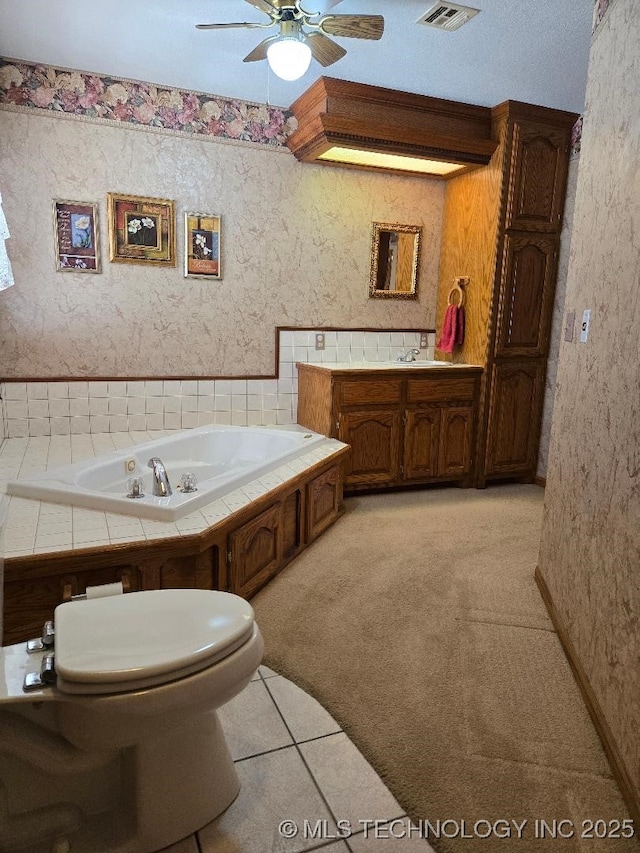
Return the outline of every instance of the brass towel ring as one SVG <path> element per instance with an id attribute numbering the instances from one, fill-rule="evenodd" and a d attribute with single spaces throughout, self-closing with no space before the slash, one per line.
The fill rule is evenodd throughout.
<path id="1" fill-rule="evenodd" d="M 457 307 L 463 307 L 465 302 L 465 293 L 463 288 L 469 284 L 469 277 L 458 277 L 454 279 L 454 286 L 450 291 L 447 299 L 448 305 L 457 305 Z M 458 298 L 457 304 L 452 298 L 457 294 Z"/>
<path id="2" fill-rule="evenodd" d="M 451 290 L 448 295 L 448 305 L 457 305 L 457 307 L 463 307 L 465 299 L 464 292 L 460 286 L 456 285 Z M 456 293 L 458 297 L 457 303 L 453 300 Z"/>

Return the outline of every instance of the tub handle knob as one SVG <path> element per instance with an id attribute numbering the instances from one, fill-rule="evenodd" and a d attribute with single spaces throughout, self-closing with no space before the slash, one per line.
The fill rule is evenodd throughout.
<path id="1" fill-rule="evenodd" d="M 139 499 L 144 497 L 143 486 L 143 482 L 141 478 L 134 477 L 129 479 L 127 482 L 127 493 L 126 497 L 132 499 Z"/>
<path id="2" fill-rule="evenodd" d="M 181 475 L 180 480 L 179 489 L 184 493 L 191 493 L 197 491 L 197 479 L 194 473 L 186 472 Z"/>

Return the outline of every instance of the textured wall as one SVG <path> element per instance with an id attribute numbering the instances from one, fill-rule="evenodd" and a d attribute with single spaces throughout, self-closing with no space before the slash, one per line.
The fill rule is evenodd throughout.
<path id="1" fill-rule="evenodd" d="M 561 344 L 548 466 L 545 512 L 539 565 L 558 612 L 567 629 L 640 798 L 640 478 L 640 279 L 640 114 L 638 110 L 638 82 L 640 75 L 640 23 L 635 0 L 614 0 L 598 26 L 592 45 L 565 306 L 565 310 L 592 309 L 589 342 Z"/>
<path id="2" fill-rule="evenodd" d="M 537 475 L 542 478 L 546 478 L 548 463 L 548 455 L 559 354 L 563 332 L 566 289 L 572 230 L 579 160 L 579 154 L 575 154 L 569 164 L 566 199 L 562 229 L 551 333 L 545 388 L 545 395 L 537 469 Z"/>
<path id="3" fill-rule="evenodd" d="M 235 144 L 53 116 L 49 111 L 1 111 L 2 145 L 0 176 L 5 210 L 12 235 L 9 248 L 17 284 L 3 295 L 0 307 L 0 376 L 7 378 L 247 375 L 273 373 L 275 325 L 319 325 L 375 327 L 434 327 L 444 185 L 441 181 L 301 164 L 284 148 Z M 179 265 L 171 269 L 108 263 L 106 195 L 108 191 L 175 199 Z M 424 225 L 419 301 L 368 300 L 371 222 L 375 220 Z M 103 274 L 55 272 L 51 203 L 56 198 L 99 203 Z M 183 279 L 183 211 L 221 213 L 223 229 L 223 281 Z"/>

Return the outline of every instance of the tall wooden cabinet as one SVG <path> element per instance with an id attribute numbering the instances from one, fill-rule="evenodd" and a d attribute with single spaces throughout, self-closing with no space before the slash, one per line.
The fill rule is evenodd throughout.
<path id="1" fill-rule="evenodd" d="M 481 487 L 488 480 L 508 477 L 531 481 L 535 478 L 559 248 L 572 129 L 577 118 L 575 114 L 509 101 L 493 109 L 493 134 L 499 145 L 488 168 L 451 179 L 447 184 L 437 320 L 441 325 L 453 279 L 461 275 L 471 278 L 466 297 L 467 326 L 464 345 L 453 354 L 453 361 L 482 364 L 485 368 L 482 382 L 477 439 L 477 482 Z"/>

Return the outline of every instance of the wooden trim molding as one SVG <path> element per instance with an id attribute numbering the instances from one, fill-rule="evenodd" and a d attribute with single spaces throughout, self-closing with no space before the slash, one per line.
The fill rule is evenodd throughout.
<path id="1" fill-rule="evenodd" d="M 534 484 L 539 486 L 543 488 L 546 488 L 546 477 L 542 477 L 537 475 L 534 478 Z"/>
<path id="2" fill-rule="evenodd" d="M 615 780 L 619 787 L 636 827 L 640 827 L 640 797 L 623 760 L 606 718 L 563 621 L 555 606 L 550 592 L 539 567 L 535 567 L 535 579 L 548 612 L 597 732 L 601 741 Z"/>

